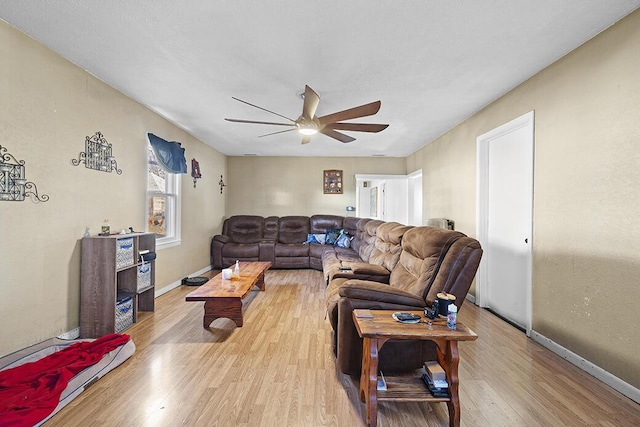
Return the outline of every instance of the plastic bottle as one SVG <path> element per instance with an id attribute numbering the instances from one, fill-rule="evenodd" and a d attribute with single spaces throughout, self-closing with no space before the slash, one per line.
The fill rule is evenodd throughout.
<path id="1" fill-rule="evenodd" d="M 238 277 L 240 277 L 240 271 L 239 264 L 239 260 L 236 260 L 235 267 L 234 266 L 233 276 L 237 278 Z"/>
<path id="2" fill-rule="evenodd" d="M 110 228 L 109 221 L 108 219 L 104 219 L 104 221 L 101 227 L 101 235 L 109 235 L 110 233 Z"/>
<path id="3" fill-rule="evenodd" d="M 447 327 L 450 329 L 456 330 L 457 316 L 457 307 L 455 304 L 450 304 L 448 307 Z"/>

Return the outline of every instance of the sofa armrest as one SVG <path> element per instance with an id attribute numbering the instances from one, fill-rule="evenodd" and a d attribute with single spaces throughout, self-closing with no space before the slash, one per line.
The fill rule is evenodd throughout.
<path id="1" fill-rule="evenodd" d="M 339 290 L 339 295 L 346 298 L 359 300 L 402 305 L 411 306 L 422 309 L 426 304 L 424 300 L 419 296 L 392 287 L 386 284 L 382 284 L 378 282 L 357 280 L 349 280 L 342 285 Z"/>
<path id="2" fill-rule="evenodd" d="M 222 257 L 222 249 L 225 244 L 230 241 L 229 237 L 225 235 L 216 235 L 211 239 L 210 250 L 210 261 L 212 269 L 219 269 L 224 268 Z"/>
<path id="3" fill-rule="evenodd" d="M 377 275 L 389 277 L 390 271 L 384 267 L 378 265 L 366 263 L 355 263 L 346 262 L 342 263 L 349 266 L 354 274 Z"/>
<path id="4" fill-rule="evenodd" d="M 259 242 L 259 261 L 271 262 L 275 266 L 275 241 L 270 239 L 266 239 Z"/>
<path id="5" fill-rule="evenodd" d="M 227 243 L 231 241 L 231 239 L 229 236 L 225 235 L 215 235 L 213 238 L 214 241 L 222 243 Z"/>

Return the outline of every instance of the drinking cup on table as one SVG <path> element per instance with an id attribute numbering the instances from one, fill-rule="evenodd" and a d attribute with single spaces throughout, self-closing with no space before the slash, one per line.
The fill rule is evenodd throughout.
<path id="1" fill-rule="evenodd" d="M 222 270 L 222 278 L 228 280 L 232 278 L 232 269 L 228 268 L 226 268 Z"/>
<path id="2" fill-rule="evenodd" d="M 443 292 L 437 294 L 438 304 L 439 310 L 439 314 L 446 317 L 448 314 L 448 306 L 453 303 L 455 303 L 455 299 L 456 299 L 455 295 L 450 294 Z"/>

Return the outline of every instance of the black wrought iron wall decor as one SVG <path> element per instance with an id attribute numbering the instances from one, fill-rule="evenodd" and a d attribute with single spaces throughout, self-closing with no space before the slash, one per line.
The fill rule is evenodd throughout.
<path id="1" fill-rule="evenodd" d="M 118 169 L 116 160 L 112 153 L 112 146 L 104 137 L 102 133 L 98 131 L 92 136 L 87 136 L 85 140 L 85 151 L 80 153 L 78 159 L 72 159 L 71 162 L 74 166 L 78 166 L 80 163 L 84 163 L 86 168 L 97 170 L 110 173 L 115 170 L 118 175 L 122 174 L 122 170 Z"/>
<path id="2" fill-rule="evenodd" d="M 220 194 L 224 193 L 223 192 L 223 188 L 226 187 L 226 183 L 225 185 L 223 178 L 223 175 L 221 175 L 220 180 L 218 184 L 220 187 Z"/>
<path id="3" fill-rule="evenodd" d="M 25 177 L 26 173 L 24 160 L 17 160 L 14 156 L 7 152 L 7 147 L 0 146 L 0 201 L 24 201 L 27 195 L 35 202 L 45 202 L 49 200 L 49 196 L 44 194 L 40 195 L 38 193 L 37 187 L 34 182 L 26 181 Z"/>

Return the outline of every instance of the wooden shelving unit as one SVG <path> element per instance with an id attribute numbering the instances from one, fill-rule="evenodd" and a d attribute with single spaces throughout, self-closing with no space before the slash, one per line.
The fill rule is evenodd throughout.
<path id="1" fill-rule="evenodd" d="M 121 297 L 131 297 L 133 301 L 133 323 L 137 318 L 138 311 L 154 311 L 155 273 L 155 260 L 147 261 L 150 267 L 145 287 L 138 289 L 138 272 L 143 263 L 140 258 L 140 251 L 156 252 L 156 235 L 152 233 L 136 233 L 132 234 L 88 237 L 82 238 L 81 277 L 80 332 L 81 338 L 95 338 L 117 332 L 116 327 L 116 304 Z"/>

